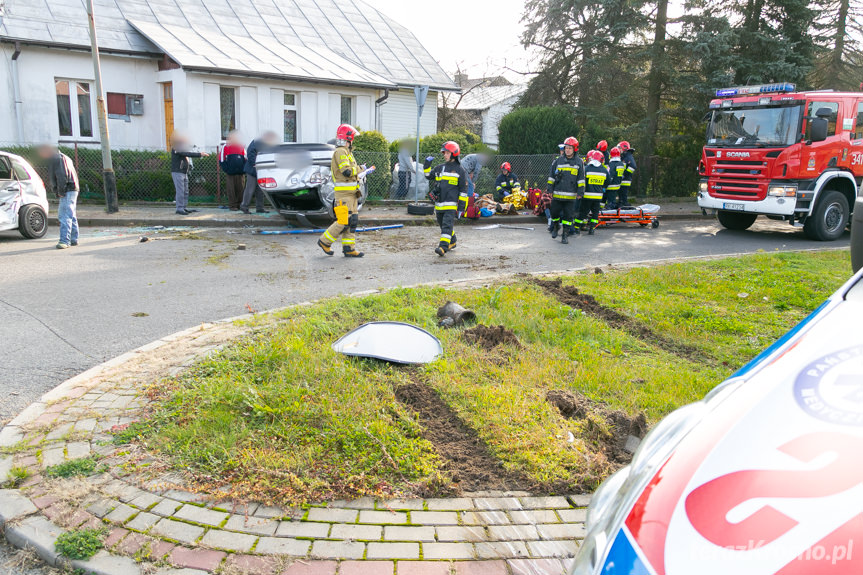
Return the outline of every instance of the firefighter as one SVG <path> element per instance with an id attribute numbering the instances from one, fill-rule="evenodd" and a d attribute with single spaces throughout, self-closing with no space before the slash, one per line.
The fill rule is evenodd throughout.
<path id="1" fill-rule="evenodd" d="M 582 230 L 587 229 L 589 235 L 594 235 L 594 231 L 598 223 L 600 204 L 605 193 L 605 187 L 609 178 L 608 170 L 603 163 L 604 157 L 600 150 L 590 150 L 587 155 L 588 162 L 584 168 L 584 175 L 586 182 L 583 194 L 579 203 L 579 215 L 575 222 Z"/>
<path id="2" fill-rule="evenodd" d="M 596 150 L 600 151 L 603 155 L 603 164 L 608 168 L 608 163 L 610 159 L 610 155 L 608 149 L 608 142 L 605 140 L 600 140 L 596 146 Z"/>
<path id="3" fill-rule="evenodd" d="M 564 153 L 553 162 L 548 181 L 548 192 L 552 195 L 551 212 L 552 221 L 549 230 L 553 239 L 557 238 L 558 234 L 562 229 L 561 243 L 567 244 L 570 233 L 579 234 L 579 230 L 572 227 L 576 209 L 577 200 L 585 186 L 583 161 L 576 153 L 580 142 L 574 137 L 568 137 L 564 142 Z"/>
<path id="4" fill-rule="evenodd" d="M 621 160 L 621 150 L 616 146 L 610 150 L 610 159 L 608 163 L 609 177 L 606 193 L 605 202 L 605 207 L 609 209 L 616 209 L 618 205 L 617 200 L 626 169 L 626 165 Z"/>
<path id="5" fill-rule="evenodd" d="M 345 257 L 360 258 L 365 254 L 356 250 L 355 234 L 358 223 L 358 199 L 361 195 L 359 176 L 361 170 L 352 153 L 352 144 L 359 131 L 351 125 L 343 124 L 337 128 L 336 147 L 331 162 L 331 171 L 335 186 L 334 211 L 337 219 L 318 240 L 318 246 L 329 256 L 335 255 L 331 245 L 340 239 Z"/>
<path id="6" fill-rule="evenodd" d="M 496 178 L 495 186 L 496 194 L 498 201 L 502 201 L 504 197 L 512 194 L 513 190 L 520 187 L 518 177 L 512 172 L 512 168 L 510 162 L 505 162 L 500 166 L 501 174 Z"/>
<path id="7" fill-rule="evenodd" d="M 621 151 L 621 160 L 625 166 L 625 170 L 619 194 L 618 206 L 621 207 L 628 205 L 628 199 L 637 166 L 634 157 L 634 150 L 628 141 L 621 141 L 617 146 Z"/>
<path id="8" fill-rule="evenodd" d="M 431 163 L 435 159 L 431 156 L 427 157 L 424 164 L 424 170 L 426 178 L 435 184 L 431 193 L 435 202 L 435 211 L 437 220 L 441 230 L 439 244 L 435 251 L 441 257 L 456 247 L 456 238 L 454 227 L 462 199 L 467 200 L 468 177 L 466 172 L 459 162 L 460 148 L 455 141 L 446 141 L 441 148 L 445 163 L 432 168 Z"/>

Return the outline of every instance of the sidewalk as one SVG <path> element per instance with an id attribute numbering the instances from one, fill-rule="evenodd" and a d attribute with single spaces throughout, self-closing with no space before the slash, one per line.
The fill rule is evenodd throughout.
<path id="1" fill-rule="evenodd" d="M 241 228 L 246 227 L 289 227 L 287 220 L 270 207 L 270 214 L 246 214 L 212 207 L 200 207 L 198 212 L 188 216 L 178 216 L 172 206 L 121 205 L 119 213 L 107 215 L 102 205 L 83 204 L 78 206 L 79 225 L 83 227 L 114 227 L 159 226 L 172 227 L 176 226 Z M 415 216 L 407 214 L 405 205 L 376 205 L 364 207 L 360 215 L 361 226 L 370 226 L 402 224 L 406 226 L 436 224 L 435 216 Z M 661 200 L 647 200 L 636 203 L 656 203 L 662 206 L 661 220 L 698 219 L 703 217 L 694 198 L 666 198 Z M 498 224 L 535 224 L 542 221 L 525 210 L 520 215 L 510 216 L 499 215 L 470 222 L 481 225 Z M 57 225 L 56 206 L 52 205 L 49 217 L 50 225 Z"/>

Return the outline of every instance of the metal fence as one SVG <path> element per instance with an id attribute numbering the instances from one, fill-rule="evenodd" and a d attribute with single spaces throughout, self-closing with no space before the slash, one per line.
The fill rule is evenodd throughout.
<path id="1" fill-rule="evenodd" d="M 170 153 L 164 150 L 140 150 L 113 150 L 112 155 L 120 202 L 171 202 L 174 198 L 174 190 L 170 172 Z M 415 172 L 412 165 L 407 193 L 399 188 L 398 157 L 393 153 L 357 151 L 355 155 L 358 162 L 369 166 L 375 165 L 377 169 L 367 180 L 369 199 L 381 201 L 412 201 L 415 195 L 413 180 Z M 500 164 L 508 161 L 524 187 L 545 187 L 550 167 L 557 155 L 498 155 L 490 157 L 476 184 L 476 191 L 481 194 L 493 193 Z M 194 159 L 190 177 L 190 203 L 220 205 L 226 202 L 226 184 L 224 176 L 219 169 L 216 150 L 203 150 L 212 153 L 209 157 Z M 101 153 L 98 148 L 79 146 L 61 146 L 61 150 L 73 160 L 78 171 L 81 187 L 80 200 L 84 202 L 104 202 Z M 0 144 L 0 149 L 23 156 L 45 177 L 45 170 L 36 148 Z M 425 185 L 421 186 L 420 199 L 423 199 Z"/>

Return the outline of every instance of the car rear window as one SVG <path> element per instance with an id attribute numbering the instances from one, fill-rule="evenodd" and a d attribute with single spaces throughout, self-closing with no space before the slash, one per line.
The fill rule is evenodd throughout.
<path id="1" fill-rule="evenodd" d="M 18 161 L 13 159 L 12 164 L 13 170 L 17 179 L 22 181 L 26 181 L 30 180 L 30 175 L 28 171 L 22 163 Z"/>

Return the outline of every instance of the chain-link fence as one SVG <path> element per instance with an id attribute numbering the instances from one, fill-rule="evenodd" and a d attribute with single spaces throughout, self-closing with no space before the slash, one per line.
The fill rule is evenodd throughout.
<path id="1" fill-rule="evenodd" d="M 112 155 L 120 202 L 171 202 L 174 198 L 174 191 L 170 170 L 170 152 L 163 150 L 113 150 Z M 355 156 L 359 163 L 378 168 L 366 180 L 371 201 L 412 201 L 414 197 L 415 164 L 410 167 L 410 174 L 400 180 L 399 174 L 398 155 L 394 153 L 356 151 Z M 476 192 L 481 195 L 494 193 L 496 180 L 502 163 L 508 162 L 524 188 L 535 187 L 544 189 L 552 163 L 557 155 L 498 155 L 489 157 L 476 182 Z M 217 150 L 211 148 L 209 157 L 194 159 L 190 177 L 190 203 L 220 205 L 226 203 L 226 181 L 218 166 Z M 81 188 L 80 200 L 84 202 L 104 202 L 101 152 L 99 148 L 79 146 L 61 146 L 60 150 L 72 159 L 78 171 Z M 29 161 L 45 179 L 44 163 L 38 156 L 37 148 L 0 144 L 0 149 L 22 156 Z M 420 199 L 423 199 L 425 186 L 421 186 Z"/>

